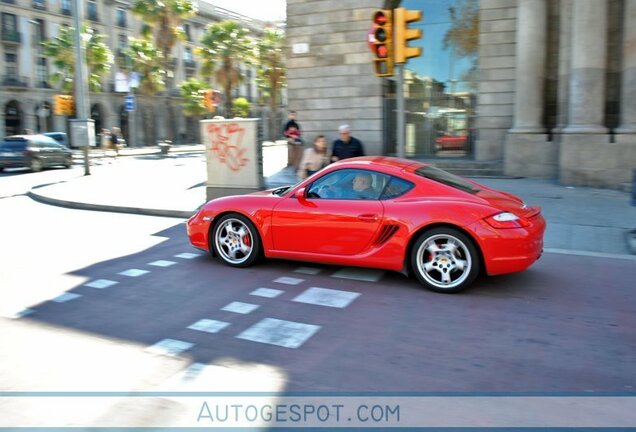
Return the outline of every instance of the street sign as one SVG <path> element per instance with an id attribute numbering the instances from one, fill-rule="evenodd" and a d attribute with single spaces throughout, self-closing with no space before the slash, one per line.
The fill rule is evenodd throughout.
<path id="1" fill-rule="evenodd" d="M 129 95 L 125 96 L 125 110 L 129 112 L 134 111 L 135 111 L 136 107 L 136 103 L 135 96 L 133 95 Z"/>

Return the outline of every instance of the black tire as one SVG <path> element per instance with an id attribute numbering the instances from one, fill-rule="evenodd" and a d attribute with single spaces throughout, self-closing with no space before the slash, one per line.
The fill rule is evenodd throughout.
<path id="1" fill-rule="evenodd" d="M 219 219 L 215 224 L 210 236 L 211 250 L 224 264 L 234 267 L 247 267 L 255 263 L 260 258 L 262 243 L 258 231 L 252 222 L 245 216 L 238 214 L 227 214 Z"/>
<path id="2" fill-rule="evenodd" d="M 411 269 L 419 281 L 429 290 L 442 293 L 457 293 L 470 286 L 479 273 L 480 265 L 480 256 L 472 240 L 468 236 L 456 229 L 449 227 L 439 227 L 422 233 L 413 246 L 410 257 Z"/>
<path id="3" fill-rule="evenodd" d="M 43 163 L 39 159 L 34 157 L 34 158 L 31 159 L 29 163 L 30 170 L 33 172 L 38 172 L 42 170 L 43 168 Z"/>
<path id="4" fill-rule="evenodd" d="M 70 156 L 65 159 L 64 166 L 65 168 L 70 169 L 72 167 L 73 163 L 73 161 L 72 156 Z"/>

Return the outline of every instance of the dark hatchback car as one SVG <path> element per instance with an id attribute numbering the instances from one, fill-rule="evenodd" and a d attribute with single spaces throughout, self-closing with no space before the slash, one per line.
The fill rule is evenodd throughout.
<path id="1" fill-rule="evenodd" d="M 5 137 L 0 143 L 0 171 L 12 167 L 25 167 L 29 168 L 33 171 L 39 171 L 46 167 L 55 166 L 62 166 L 69 168 L 73 165 L 72 151 L 52 138 L 42 135 L 18 135 Z"/>

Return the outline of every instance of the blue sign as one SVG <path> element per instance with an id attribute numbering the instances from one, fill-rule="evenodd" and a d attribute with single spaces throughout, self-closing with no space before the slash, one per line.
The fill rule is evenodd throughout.
<path id="1" fill-rule="evenodd" d="M 125 110 L 129 112 L 134 111 L 135 111 L 136 105 L 135 95 L 129 95 L 125 97 Z"/>

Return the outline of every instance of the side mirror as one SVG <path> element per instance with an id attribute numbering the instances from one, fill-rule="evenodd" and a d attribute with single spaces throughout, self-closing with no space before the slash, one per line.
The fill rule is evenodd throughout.
<path id="1" fill-rule="evenodd" d="M 307 198 L 306 193 L 307 191 L 305 187 L 301 187 L 303 188 L 298 189 L 295 195 L 299 201 L 305 201 Z"/>

